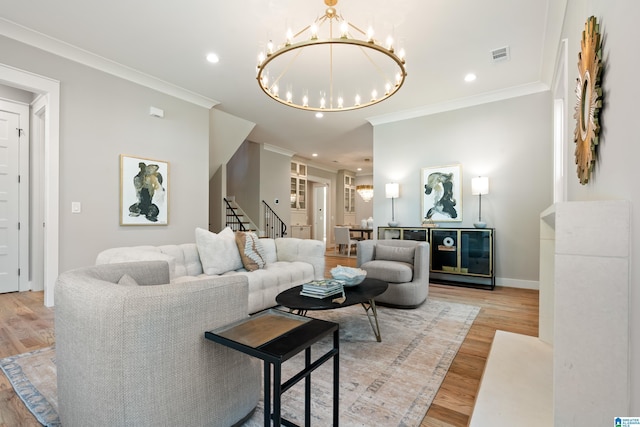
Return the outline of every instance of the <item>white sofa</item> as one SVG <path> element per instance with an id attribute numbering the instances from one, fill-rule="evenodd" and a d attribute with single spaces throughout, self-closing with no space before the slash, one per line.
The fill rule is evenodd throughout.
<path id="1" fill-rule="evenodd" d="M 155 260 L 166 261 L 169 265 L 171 283 L 180 283 L 207 277 L 242 275 L 248 277 L 248 313 L 254 313 L 276 305 L 275 298 L 280 292 L 312 280 L 324 278 L 325 261 L 324 257 L 325 249 L 323 242 L 317 240 L 292 238 L 259 239 L 262 257 L 266 263 L 263 268 L 252 271 L 248 271 L 235 261 L 231 263 L 233 269 L 216 274 L 204 274 L 208 267 L 201 262 L 202 241 L 198 239 L 198 233 L 209 233 L 199 229 L 196 233 L 197 243 L 190 243 L 174 245 L 125 247 L 108 249 L 98 254 L 96 264 L 104 264 Z M 231 246 L 226 246 L 226 250 L 220 253 L 220 258 L 225 258 L 233 250 Z M 224 231 L 217 235 L 224 235 Z M 230 265 L 227 261 L 224 265 Z M 209 234 L 215 236 L 214 232 Z"/>
<path id="2" fill-rule="evenodd" d="M 260 398 L 261 370 L 258 360 L 206 339 L 203 332 L 246 318 L 248 288 L 246 278 L 239 276 L 200 279 L 178 284 L 169 284 L 169 269 L 165 261 L 147 261 L 93 266 L 65 272 L 58 277 L 55 288 L 55 316 L 58 413 L 63 426 L 213 426 L 226 427 L 241 422 L 251 415 Z"/>

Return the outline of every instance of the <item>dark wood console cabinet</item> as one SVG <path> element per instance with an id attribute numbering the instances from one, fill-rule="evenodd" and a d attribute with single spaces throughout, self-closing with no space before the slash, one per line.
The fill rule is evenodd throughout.
<path id="1" fill-rule="evenodd" d="M 433 228 L 429 230 L 430 252 L 430 281 L 435 283 L 454 284 L 465 286 L 482 287 L 492 290 L 495 286 L 494 259 L 494 238 L 495 230 L 491 228 L 480 229 L 476 228 Z"/>

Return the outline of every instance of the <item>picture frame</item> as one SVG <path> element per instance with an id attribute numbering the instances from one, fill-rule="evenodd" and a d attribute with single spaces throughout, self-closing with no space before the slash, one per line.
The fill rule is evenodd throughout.
<path id="1" fill-rule="evenodd" d="M 462 172 L 460 163 L 443 166 L 425 167 L 421 169 L 421 221 L 448 222 L 462 222 Z"/>
<path id="2" fill-rule="evenodd" d="M 137 225 L 169 225 L 169 162 L 120 154 L 120 225 L 124 226 Z"/>

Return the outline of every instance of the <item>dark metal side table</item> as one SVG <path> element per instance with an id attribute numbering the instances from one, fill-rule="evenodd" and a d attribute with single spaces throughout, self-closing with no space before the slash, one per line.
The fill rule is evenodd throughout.
<path id="1" fill-rule="evenodd" d="M 264 364 L 264 426 L 270 426 L 272 419 L 275 426 L 295 426 L 297 425 L 281 417 L 281 395 L 304 378 L 305 382 L 305 425 L 310 426 L 311 402 L 311 373 L 329 359 L 333 358 L 333 426 L 338 426 L 339 380 L 339 324 L 306 317 L 271 309 L 226 326 L 205 333 L 205 338 L 263 360 Z M 305 368 L 282 384 L 282 364 L 303 350 L 305 351 Z M 311 363 L 311 345 L 318 341 L 333 332 L 333 348 Z M 273 365 L 273 391 L 271 385 L 271 369 Z"/>

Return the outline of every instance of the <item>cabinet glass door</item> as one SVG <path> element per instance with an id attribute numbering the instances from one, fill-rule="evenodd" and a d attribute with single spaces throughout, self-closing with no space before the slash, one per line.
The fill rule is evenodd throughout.
<path id="1" fill-rule="evenodd" d="M 404 229 L 403 232 L 403 240 L 427 241 L 427 230 L 425 229 Z"/>
<path id="2" fill-rule="evenodd" d="M 297 198 L 298 200 L 297 193 L 297 179 L 293 177 L 291 178 L 290 197 L 291 209 L 296 209 L 297 207 Z"/>
<path id="3" fill-rule="evenodd" d="M 431 230 L 431 243 L 432 248 L 431 253 L 431 269 L 435 271 L 455 272 L 458 271 L 458 253 L 459 249 L 458 234 L 457 230 Z"/>
<path id="4" fill-rule="evenodd" d="M 461 230 L 461 271 L 468 274 L 491 275 L 491 231 L 487 230 L 478 231 L 470 230 Z"/>
<path id="5" fill-rule="evenodd" d="M 298 182 L 298 208 L 301 209 L 306 209 L 306 180 L 304 179 L 299 179 Z"/>
<path id="6" fill-rule="evenodd" d="M 354 188 L 350 188 L 349 191 L 350 196 L 349 207 L 349 213 L 355 213 L 355 195 L 356 191 Z"/>

